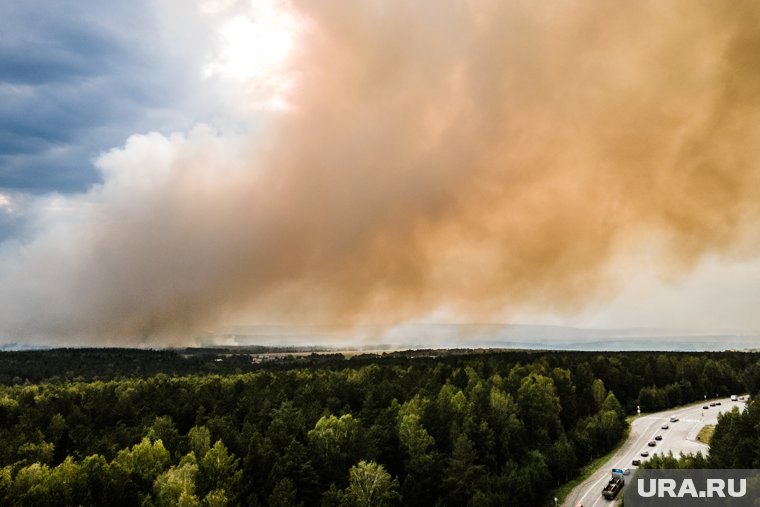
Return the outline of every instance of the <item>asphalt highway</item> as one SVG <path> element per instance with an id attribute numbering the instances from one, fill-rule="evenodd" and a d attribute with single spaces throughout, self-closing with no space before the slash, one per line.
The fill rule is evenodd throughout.
<path id="1" fill-rule="evenodd" d="M 641 416 L 633 420 L 628 439 L 614 455 L 586 480 L 574 489 L 566 498 L 563 507 L 575 507 L 580 504 L 584 507 L 594 507 L 609 506 L 614 503 L 602 497 L 602 490 L 610 479 L 612 468 L 630 468 L 632 474 L 635 468 L 632 464 L 633 459 L 647 460 L 639 455 L 646 449 L 650 454 L 659 453 L 666 454 L 671 450 L 674 456 L 700 451 L 705 455 L 709 450 L 708 446 L 696 440 L 697 434 L 704 425 L 717 423 L 718 413 L 728 411 L 735 406 L 742 410 L 746 404 L 742 401 L 732 402 L 729 398 L 713 399 L 661 412 Z M 653 448 L 646 445 L 659 434 L 662 438 Z M 672 416 L 679 418 L 678 422 L 669 422 Z M 719 406 L 708 406 L 713 402 L 721 402 Z M 625 475 L 626 486 L 631 475 Z M 661 429 L 664 424 L 668 425 L 669 429 Z M 706 404 L 709 408 L 703 409 Z"/>

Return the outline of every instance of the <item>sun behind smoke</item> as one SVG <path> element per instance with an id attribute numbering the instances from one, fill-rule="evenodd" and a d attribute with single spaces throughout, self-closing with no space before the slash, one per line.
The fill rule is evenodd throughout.
<path id="1" fill-rule="evenodd" d="M 233 8 L 236 3 L 214 4 L 205 8 L 204 12 L 217 18 L 218 49 L 204 68 L 204 75 L 209 78 L 217 76 L 243 88 L 253 96 L 256 105 L 270 109 L 288 109 L 287 92 L 292 86 L 294 77 L 287 67 L 287 61 L 293 49 L 297 35 L 303 28 L 303 23 L 288 3 L 278 0 L 256 0 L 247 3 L 247 7 L 242 10 Z"/>

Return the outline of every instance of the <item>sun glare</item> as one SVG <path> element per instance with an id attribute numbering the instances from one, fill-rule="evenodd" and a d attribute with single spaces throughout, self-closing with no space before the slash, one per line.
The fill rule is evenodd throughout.
<path id="1" fill-rule="evenodd" d="M 292 83 L 293 77 L 286 67 L 286 61 L 294 46 L 294 41 L 300 26 L 299 20 L 288 3 L 280 0 L 252 0 L 243 12 L 236 9 L 234 15 L 221 17 L 217 30 L 219 47 L 215 55 L 204 69 L 207 77 L 217 76 L 244 86 L 247 90 L 255 95 L 255 101 L 272 108 L 288 107 L 285 95 Z"/>

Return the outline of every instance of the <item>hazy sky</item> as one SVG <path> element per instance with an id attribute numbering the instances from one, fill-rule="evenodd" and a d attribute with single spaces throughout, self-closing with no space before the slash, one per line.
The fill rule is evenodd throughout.
<path id="1" fill-rule="evenodd" d="M 237 323 L 272 323 L 391 326 L 410 321 L 551 323 L 593 327 L 658 327 L 760 331 L 760 106 L 760 6 L 755 2 L 670 1 L 620 2 L 449 0 L 397 2 L 322 0 L 242 0 L 30 1 L 0 5 L 0 341 L 83 343 L 190 343 L 198 333 Z"/>

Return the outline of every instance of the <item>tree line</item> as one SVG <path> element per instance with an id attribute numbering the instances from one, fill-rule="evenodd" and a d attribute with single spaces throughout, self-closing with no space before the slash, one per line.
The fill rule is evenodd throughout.
<path id="1" fill-rule="evenodd" d="M 542 505 L 555 487 L 572 478 L 579 468 L 613 448 L 627 432 L 626 415 L 703 398 L 746 390 L 760 379 L 759 355 L 735 353 L 651 353 L 507 352 L 422 354 L 418 351 L 352 359 L 310 357 L 268 365 L 252 365 L 247 355 L 218 357 L 217 350 L 188 358 L 173 351 L 90 351 L 77 359 L 74 351 L 41 351 L 38 357 L 48 360 L 59 354 L 76 359 L 51 366 L 24 356 L 26 368 L 49 368 L 47 380 L 32 382 L 21 366 L 12 371 L 17 378 L 0 387 L 0 502 L 9 505 L 397 505 Z M 134 358 L 145 359 L 139 374 L 124 378 L 135 366 Z M 232 368 L 240 372 L 207 373 L 211 367 Z M 101 360 L 100 381 L 91 378 Z"/>

